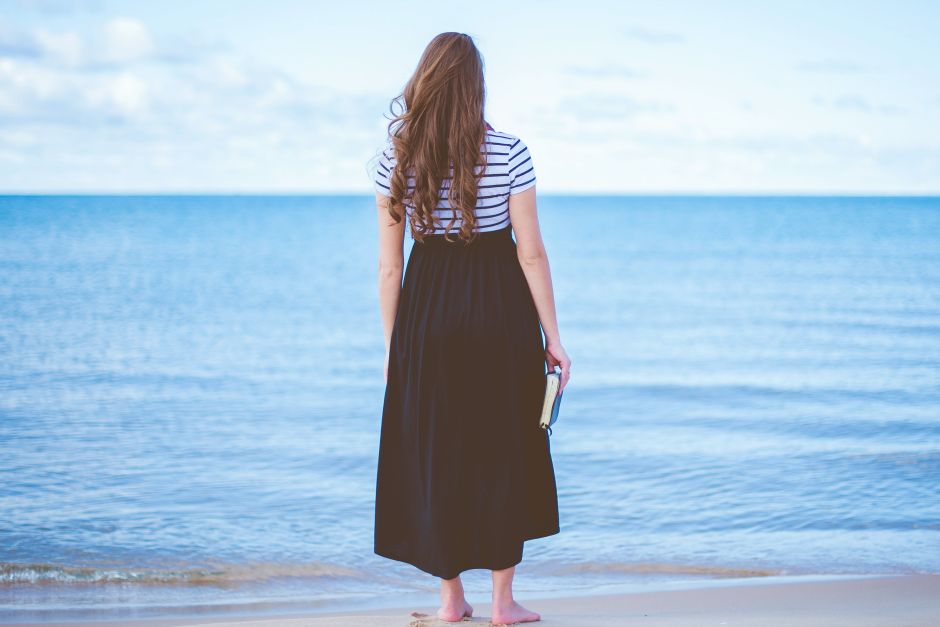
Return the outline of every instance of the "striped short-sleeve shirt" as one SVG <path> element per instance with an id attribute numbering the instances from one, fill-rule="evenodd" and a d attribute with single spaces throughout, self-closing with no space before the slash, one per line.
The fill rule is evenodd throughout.
<path id="1" fill-rule="evenodd" d="M 480 232 L 497 230 L 510 226 L 509 207 L 509 196 L 533 187 L 536 183 L 534 166 L 526 144 L 519 138 L 507 133 L 488 130 L 481 150 L 486 156 L 487 167 L 478 185 L 478 194 L 475 212 L 477 224 L 475 229 Z M 440 200 L 435 212 L 435 234 L 444 234 L 449 221 L 456 214 L 456 218 L 450 232 L 454 233 L 461 226 L 460 212 L 452 209 L 447 198 L 447 191 L 451 178 L 446 176 L 439 194 Z M 396 162 L 393 145 L 390 138 L 374 171 L 374 186 L 376 191 L 386 196 L 390 196 L 390 176 Z M 409 191 L 414 189 L 414 177 L 408 176 Z M 411 214 L 414 208 L 406 201 L 406 211 Z"/>

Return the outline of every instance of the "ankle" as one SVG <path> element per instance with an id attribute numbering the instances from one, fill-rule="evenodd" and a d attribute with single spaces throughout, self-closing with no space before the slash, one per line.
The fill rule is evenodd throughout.
<path id="1" fill-rule="evenodd" d="M 492 604 L 494 607 L 503 608 L 511 607 L 515 602 L 512 593 L 508 595 L 493 596 Z"/>

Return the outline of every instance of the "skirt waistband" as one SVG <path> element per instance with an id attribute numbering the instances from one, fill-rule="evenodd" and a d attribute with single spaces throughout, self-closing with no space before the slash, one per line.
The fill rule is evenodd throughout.
<path id="1" fill-rule="evenodd" d="M 434 247 L 441 247 L 439 246 L 466 248 L 488 243 L 512 241 L 512 228 L 510 224 L 505 227 L 495 230 L 477 232 L 474 240 L 468 244 L 461 239 L 456 231 L 452 230 L 446 235 L 451 241 L 445 240 L 445 234 L 441 234 L 425 235 L 422 242 L 414 241 L 415 245 L 424 245 Z"/>

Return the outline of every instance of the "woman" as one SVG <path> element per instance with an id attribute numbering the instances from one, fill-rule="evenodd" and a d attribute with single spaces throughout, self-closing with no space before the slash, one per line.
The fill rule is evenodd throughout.
<path id="1" fill-rule="evenodd" d="M 541 617 L 514 601 L 511 589 L 515 566 L 521 561 L 524 541 L 558 533 L 557 492 L 547 433 L 537 425 L 545 390 L 546 365 L 562 368 L 561 390 L 568 384 L 570 360 L 560 342 L 549 265 L 540 233 L 536 209 L 535 170 L 526 145 L 518 137 L 494 130 L 484 119 L 483 61 L 471 37 L 450 31 L 436 36 L 425 49 L 415 72 L 396 99 L 403 109 L 389 124 L 389 141 L 374 172 L 379 229 L 379 294 L 386 343 L 385 392 L 376 486 L 375 553 L 410 564 L 441 579 L 440 620 L 458 621 L 474 612 L 464 597 L 460 572 L 478 567 L 493 570 L 493 624 L 536 621 Z M 415 242 L 403 273 L 403 242 L 406 223 Z"/>

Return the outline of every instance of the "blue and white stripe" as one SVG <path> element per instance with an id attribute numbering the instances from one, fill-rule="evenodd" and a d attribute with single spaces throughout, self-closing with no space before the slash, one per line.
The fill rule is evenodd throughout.
<path id="1" fill-rule="evenodd" d="M 477 230 L 481 232 L 498 230 L 511 224 L 509 213 L 509 196 L 533 187 L 536 183 L 534 166 L 526 144 L 516 136 L 496 131 L 487 131 L 485 142 L 480 151 L 486 154 L 487 168 L 479 183 L 476 210 Z M 393 144 L 389 140 L 375 169 L 374 186 L 376 191 L 386 196 L 390 195 L 390 175 L 396 163 Z M 447 176 L 440 191 L 440 202 L 434 213 L 436 219 L 435 234 L 444 234 L 446 226 L 454 214 L 446 197 L 451 176 Z M 450 232 L 454 234 L 462 222 L 459 212 Z M 414 189 L 414 177 L 408 176 L 409 191 Z M 406 203 L 406 208 L 410 216 L 414 208 Z"/>

